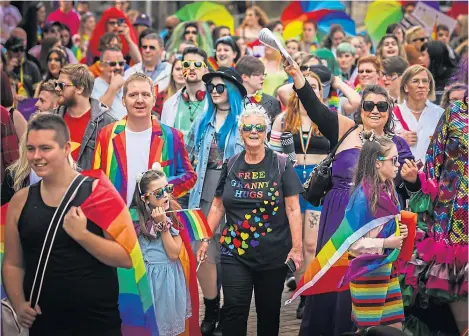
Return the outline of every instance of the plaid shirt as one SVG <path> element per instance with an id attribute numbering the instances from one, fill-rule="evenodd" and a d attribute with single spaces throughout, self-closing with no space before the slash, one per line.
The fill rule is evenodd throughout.
<path id="1" fill-rule="evenodd" d="M 155 105 L 152 109 L 152 112 L 153 114 L 158 116 L 158 119 L 161 119 L 161 115 L 164 103 L 166 99 L 168 91 L 166 90 L 159 92 L 158 93 L 156 97 L 156 101 Z"/>
<path id="2" fill-rule="evenodd" d="M 0 105 L 1 115 L 1 151 L 0 160 L 1 170 L 0 174 L 1 182 L 3 182 L 5 175 L 5 169 L 19 158 L 18 139 L 14 125 L 13 121 L 8 110 L 1 106 Z"/>

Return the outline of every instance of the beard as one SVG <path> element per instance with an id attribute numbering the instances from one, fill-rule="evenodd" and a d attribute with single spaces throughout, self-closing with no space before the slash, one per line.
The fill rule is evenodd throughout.
<path id="1" fill-rule="evenodd" d="M 65 98 L 67 97 L 62 96 L 62 97 L 61 101 L 59 105 L 62 105 L 68 108 L 71 107 L 73 107 L 77 105 L 77 101 L 76 101 L 75 97 Z"/>

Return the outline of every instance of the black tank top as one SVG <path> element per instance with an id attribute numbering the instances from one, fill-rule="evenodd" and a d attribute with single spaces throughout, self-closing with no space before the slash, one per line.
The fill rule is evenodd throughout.
<path id="1" fill-rule="evenodd" d="M 39 304 L 43 315 L 38 315 L 30 330 L 30 335 L 90 335 L 120 328 L 121 322 L 118 306 L 118 297 L 119 291 L 117 273 L 116 269 L 100 262 L 77 243 L 64 231 L 62 221 L 56 235 L 45 274 Z M 30 186 L 28 197 L 18 222 L 18 230 L 23 251 L 24 267 L 25 273 L 23 286 L 26 300 L 29 300 L 30 293 L 45 236 L 56 208 L 50 207 L 43 202 L 40 192 L 40 182 Z M 87 179 L 80 188 L 76 196 L 69 206 L 80 206 L 92 191 L 92 179 Z M 90 232 L 103 237 L 103 230 L 88 219 L 87 227 Z"/>
<path id="2" fill-rule="evenodd" d="M 328 139 L 323 136 L 316 136 L 312 135 L 309 145 L 306 151 L 306 154 L 329 154 L 330 150 L 330 145 Z M 293 138 L 295 151 L 296 154 L 303 154 L 302 146 L 300 137 L 301 131 L 296 132 L 298 133 L 293 134 Z M 304 142 L 307 140 L 308 132 L 304 132 Z"/>

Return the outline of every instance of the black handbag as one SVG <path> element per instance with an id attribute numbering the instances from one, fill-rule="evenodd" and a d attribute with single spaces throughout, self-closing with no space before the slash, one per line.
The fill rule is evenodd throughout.
<path id="1" fill-rule="evenodd" d="M 335 154 L 338 148 L 348 135 L 358 127 L 358 124 L 348 130 L 341 138 L 335 146 L 327 157 L 323 160 L 314 168 L 306 182 L 303 184 L 304 190 L 303 197 L 311 204 L 316 207 L 321 206 L 327 193 L 332 187 L 331 174 L 331 167 L 333 162 L 335 158 Z"/>

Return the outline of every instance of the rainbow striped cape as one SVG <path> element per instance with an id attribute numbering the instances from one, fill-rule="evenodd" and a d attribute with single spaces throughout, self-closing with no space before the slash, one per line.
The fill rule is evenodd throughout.
<path id="1" fill-rule="evenodd" d="M 386 250 L 384 255 L 365 254 L 358 257 L 349 262 L 347 252 L 351 245 L 371 230 L 384 224 L 384 226 L 379 235 L 385 237 L 389 236 L 394 233 L 399 234 L 399 225 L 396 225 L 396 216 L 399 212 L 397 205 L 385 192 L 381 193 L 375 216 L 369 210 L 368 191 L 363 186 L 358 188 L 352 193 L 341 224 L 330 240 L 326 243 L 306 270 L 295 292 L 286 304 L 290 303 L 300 295 L 312 295 L 321 293 L 347 290 L 350 280 L 374 270 L 385 264 L 395 261 L 400 250 Z"/>

